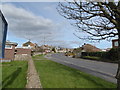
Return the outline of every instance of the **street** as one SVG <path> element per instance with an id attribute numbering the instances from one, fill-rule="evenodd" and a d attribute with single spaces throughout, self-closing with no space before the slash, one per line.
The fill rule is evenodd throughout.
<path id="1" fill-rule="evenodd" d="M 89 60 L 82 59 L 78 59 L 67 57 L 62 53 L 60 53 L 56 54 L 48 55 L 45 57 L 51 60 L 62 64 L 68 66 L 79 70 L 90 74 L 101 78 L 114 83 L 117 83 L 115 77 L 117 70 L 117 64 L 111 63 L 102 62 Z"/>

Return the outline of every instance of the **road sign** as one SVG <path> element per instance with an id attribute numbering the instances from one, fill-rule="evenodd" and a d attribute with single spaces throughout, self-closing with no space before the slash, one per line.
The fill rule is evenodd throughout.
<path id="1" fill-rule="evenodd" d="M 0 58 L 4 58 L 5 44 L 6 40 L 7 28 L 8 25 L 0 9 Z"/>

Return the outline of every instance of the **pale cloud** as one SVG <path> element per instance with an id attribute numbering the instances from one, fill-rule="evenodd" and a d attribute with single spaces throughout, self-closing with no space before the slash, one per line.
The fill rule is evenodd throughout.
<path id="1" fill-rule="evenodd" d="M 58 30 L 57 24 L 55 24 L 52 20 L 45 18 L 41 16 L 38 16 L 33 13 L 22 8 L 19 8 L 13 5 L 9 4 L 3 4 L 2 6 L 2 10 L 9 24 L 9 31 L 13 33 L 14 33 L 14 35 L 21 38 L 32 39 L 32 40 L 39 39 L 46 37 L 46 39 L 54 39 L 57 34 L 57 28 Z"/>
<path id="2" fill-rule="evenodd" d="M 53 11 L 54 9 L 52 7 L 46 6 L 48 7 L 44 7 L 43 9 L 49 11 Z"/>
<path id="3" fill-rule="evenodd" d="M 3 4 L 2 6 L 2 10 L 8 22 L 9 28 L 8 26 L 8 31 L 13 33 L 15 36 L 19 38 L 30 39 L 33 41 L 37 42 L 40 45 L 45 43 L 46 44 L 55 46 L 68 47 L 68 48 L 73 46 L 71 45 L 79 45 L 79 41 L 73 41 L 61 40 L 61 38 L 64 39 L 64 37 L 70 36 L 71 39 L 71 35 L 69 35 L 69 29 L 68 22 L 63 20 L 62 22 L 58 23 L 56 23 L 50 19 L 46 18 L 45 18 L 42 16 L 40 16 L 36 15 L 29 10 L 29 11 L 23 8 L 17 7 L 11 4 Z M 43 9 L 45 9 L 50 11 L 51 9 L 52 11 L 52 7 L 48 7 L 48 6 Z"/>

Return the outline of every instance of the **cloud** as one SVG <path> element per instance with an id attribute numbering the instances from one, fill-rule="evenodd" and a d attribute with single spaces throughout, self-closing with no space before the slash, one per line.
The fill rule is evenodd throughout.
<path id="1" fill-rule="evenodd" d="M 38 39 L 42 40 L 42 38 L 46 37 L 46 39 L 54 39 L 57 34 L 57 26 L 52 20 L 45 18 L 41 16 L 38 16 L 33 13 L 22 8 L 19 8 L 11 4 L 3 4 L 2 6 L 2 10 L 8 22 L 9 26 L 9 31 L 13 33 L 16 36 L 22 38 L 35 40 Z"/>
<path id="2" fill-rule="evenodd" d="M 70 44 L 79 45 L 77 46 L 81 45 L 81 41 L 69 41 Z"/>
<path id="3" fill-rule="evenodd" d="M 58 23 L 56 23 L 50 19 L 46 18 L 45 18 L 42 16 L 35 15 L 34 13 L 29 10 L 29 11 L 24 8 L 17 7 L 11 4 L 2 4 L 2 9 L 3 13 L 6 18 L 8 22 L 9 28 L 8 26 L 8 30 L 10 33 L 14 33 L 11 35 L 15 34 L 14 35 L 19 38 L 30 39 L 33 41 L 37 42 L 40 45 L 45 43 L 46 44 L 55 46 L 68 47 L 68 48 L 73 46 L 72 45 L 72 44 L 77 45 L 79 45 L 79 42 L 77 41 L 68 41 L 64 40 L 64 37 L 70 36 L 71 39 L 71 35 L 69 29 L 70 27 L 68 26 L 68 22 L 63 20 Z M 46 10 L 52 11 L 52 7 L 47 6 L 43 8 Z M 61 39 L 62 37 L 62 41 Z M 8 34 L 9 36 L 9 33 Z"/>
<path id="4" fill-rule="evenodd" d="M 80 41 L 73 41 L 61 40 L 54 40 L 50 41 L 46 41 L 46 45 L 47 44 L 49 43 L 50 45 L 63 47 L 68 48 L 73 48 L 74 46 L 78 46 L 76 47 L 80 46 L 81 42 L 80 44 Z"/>

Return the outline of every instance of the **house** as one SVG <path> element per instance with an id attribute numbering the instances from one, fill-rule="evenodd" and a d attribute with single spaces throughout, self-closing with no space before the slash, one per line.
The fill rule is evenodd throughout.
<path id="1" fill-rule="evenodd" d="M 82 54 L 82 52 L 101 52 L 102 50 L 90 44 L 87 44 L 83 43 L 85 44 L 81 46 L 83 47 L 76 48 L 74 49 L 72 53 L 74 53 L 70 55 L 73 55 L 73 57 L 78 58 L 80 58 Z"/>
<path id="2" fill-rule="evenodd" d="M 29 49 L 29 48 L 19 48 L 17 47 L 18 43 L 12 42 L 11 41 L 6 41 L 6 45 L 5 45 L 5 57 L 2 59 L 2 62 L 8 62 L 12 60 L 16 60 L 17 59 L 18 60 L 19 59 L 19 60 L 22 59 L 23 57 L 31 56 L 32 55 L 32 49 Z M 19 58 L 20 58 L 20 59 Z"/>
<path id="3" fill-rule="evenodd" d="M 60 48 L 58 51 L 58 52 L 65 53 L 66 52 L 66 48 Z"/>
<path id="4" fill-rule="evenodd" d="M 48 53 L 52 52 L 53 47 L 48 45 L 43 45 L 39 47 L 39 51 L 41 51 L 43 53 Z"/>
<path id="5" fill-rule="evenodd" d="M 5 50 L 5 55 L 3 59 L 1 60 L 9 61 L 14 60 L 15 54 L 15 48 L 18 44 L 14 42 L 6 41 Z"/>
<path id="6" fill-rule="evenodd" d="M 102 49 L 103 52 L 107 52 L 111 50 L 111 48 L 106 48 L 108 49 Z"/>
<path id="7" fill-rule="evenodd" d="M 85 42 L 83 46 L 82 44 L 82 51 L 87 52 L 101 52 L 102 50 L 90 44 L 85 44 Z"/>
<path id="8" fill-rule="evenodd" d="M 31 43 L 33 42 L 29 41 L 25 43 L 23 43 L 22 48 L 33 49 L 34 50 L 39 46 L 35 43 Z"/>
<path id="9" fill-rule="evenodd" d="M 114 39 L 113 41 L 112 39 L 112 46 L 113 48 L 117 48 L 118 46 L 118 39 Z"/>

